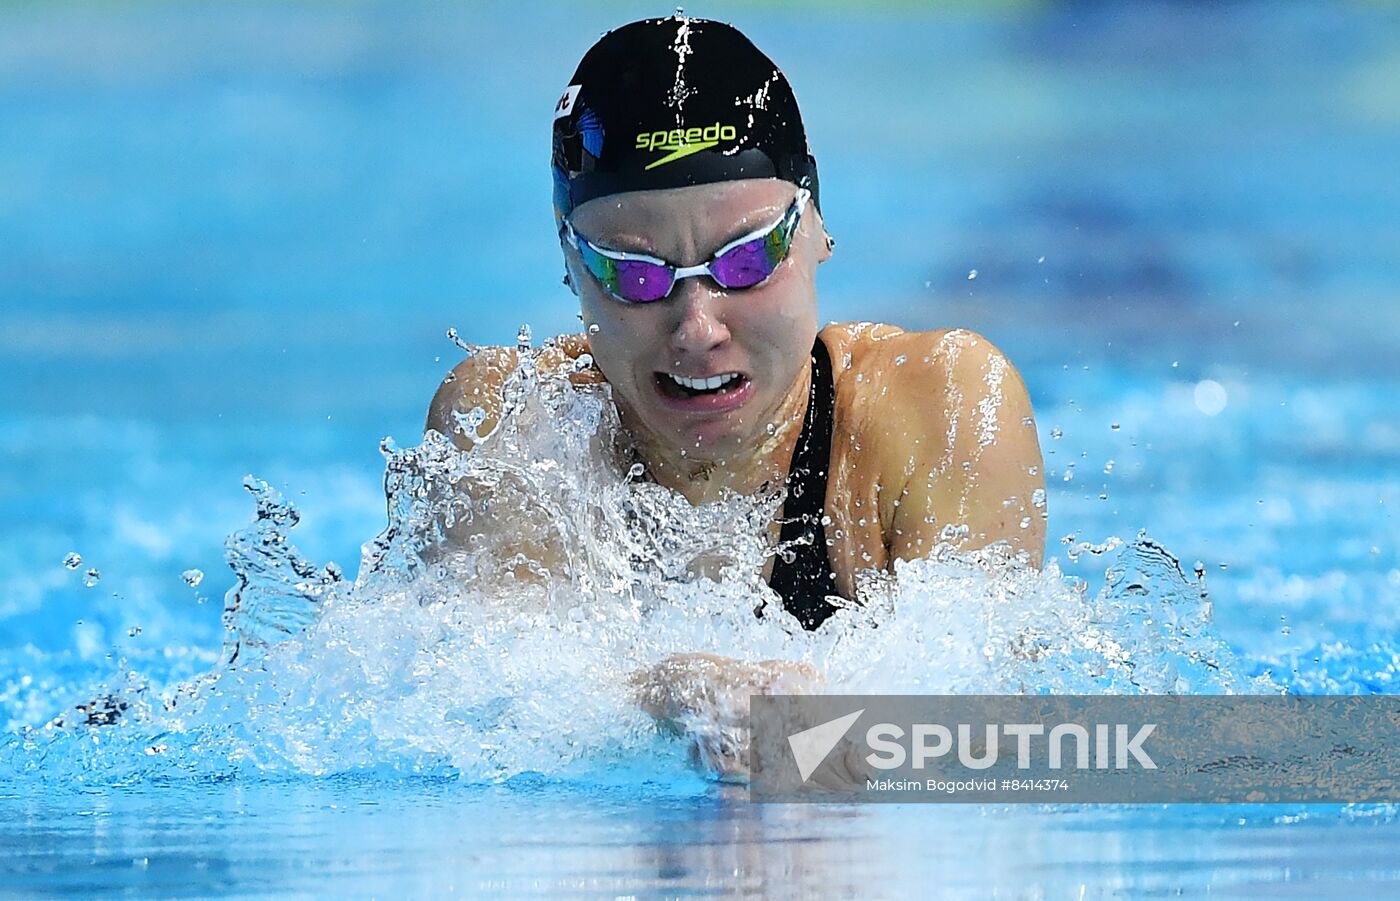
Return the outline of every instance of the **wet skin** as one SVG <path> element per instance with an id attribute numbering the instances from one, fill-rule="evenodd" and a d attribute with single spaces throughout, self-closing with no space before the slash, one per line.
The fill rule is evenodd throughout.
<path id="1" fill-rule="evenodd" d="M 887 324 L 830 324 L 820 332 L 832 359 L 835 405 L 832 454 L 825 503 L 836 592 L 853 599 L 858 571 L 891 569 L 894 560 L 926 557 L 943 541 L 965 551 L 1003 540 L 1039 567 L 1045 550 L 1044 466 L 1026 388 L 1013 365 L 986 338 L 962 329 L 909 332 Z M 540 353 L 541 368 L 569 366 L 582 353 L 591 353 L 596 368 L 572 378 L 608 381 L 622 421 L 651 477 L 698 505 L 728 492 L 753 493 L 766 481 L 785 479 L 806 409 L 811 377 L 811 349 L 818 329 L 815 272 L 831 255 L 820 213 L 809 203 L 788 256 L 767 281 L 753 288 L 728 292 L 707 276 L 680 280 L 665 300 L 631 305 L 608 295 L 566 243 L 565 260 L 587 333 L 562 337 Z M 622 194 L 593 200 L 573 212 L 575 230 L 599 247 L 649 254 L 683 266 L 699 265 L 732 239 L 775 222 L 793 200 L 796 188 L 787 182 L 767 179 Z M 486 409 L 485 433 L 498 417 L 500 384 L 513 365 L 515 350 L 500 347 L 460 363 L 434 397 L 426 423 L 465 449 L 472 445 L 455 424 L 454 411 Z M 691 403 L 667 396 L 666 373 L 693 378 L 740 372 L 730 397 Z M 644 686 L 669 680 L 683 654 L 638 677 Z"/>
<path id="2" fill-rule="evenodd" d="M 962 329 L 914 332 L 872 323 L 831 324 L 820 332 L 832 358 L 836 400 L 831 467 L 825 503 L 836 588 L 845 597 L 855 597 L 855 573 L 927 555 L 941 539 L 965 550 L 1004 540 L 1039 566 L 1044 548 L 1043 466 L 1027 392 L 1015 368 L 986 338 Z M 564 366 L 581 353 L 591 353 L 597 369 L 580 380 L 607 380 L 624 423 L 651 477 L 699 504 L 730 491 L 753 493 L 766 481 L 785 478 L 806 408 L 810 382 L 810 352 L 817 329 L 815 267 L 830 256 L 819 212 L 809 204 L 788 257 L 769 280 L 751 289 L 728 292 L 706 276 L 681 280 L 665 300 L 631 305 L 607 296 L 570 247 L 564 248 L 570 279 L 578 293 L 587 334 L 561 337 L 542 355 L 541 367 Z M 697 265 L 730 239 L 775 221 L 793 200 L 794 186 L 778 180 L 754 180 L 603 197 L 577 208 L 573 220 L 578 231 L 600 246 L 655 255 L 680 265 Z M 501 347 L 462 362 L 435 396 L 426 424 L 470 448 L 451 414 L 481 405 L 488 413 L 483 432 L 495 423 L 492 405 L 516 352 Z M 664 394 L 658 379 L 667 371 L 692 378 L 736 371 L 743 375 L 740 403 L 721 409 L 681 409 Z"/>

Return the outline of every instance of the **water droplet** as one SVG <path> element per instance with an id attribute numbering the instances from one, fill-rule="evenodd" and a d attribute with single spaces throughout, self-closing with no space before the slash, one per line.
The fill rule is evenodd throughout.
<path id="1" fill-rule="evenodd" d="M 970 533 L 970 527 L 966 525 L 947 524 L 940 530 L 939 541 L 945 543 L 953 543 L 966 538 Z"/>
<path id="2" fill-rule="evenodd" d="M 1058 427 L 1051 428 L 1050 437 L 1054 440 L 1058 440 L 1062 438 L 1063 434 L 1062 430 Z"/>
<path id="3" fill-rule="evenodd" d="M 483 407 L 478 406 L 465 413 L 458 410 L 452 410 L 452 416 L 457 425 L 458 431 L 474 443 L 481 440 L 480 427 L 486 418 L 486 412 Z"/>
<path id="4" fill-rule="evenodd" d="M 591 354 L 583 353 L 576 358 L 574 365 L 575 370 L 579 372 L 587 371 L 593 367 L 594 359 Z"/>
<path id="5" fill-rule="evenodd" d="M 186 570 L 181 573 L 181 577 L 186 584 L 192 588 L 200 585 L 204 577 L 204 573 L 199 568 L 192 568 Z"/>
<path id="6" fill-rule="evenodd" d="M 1046 257 L 1042 255 L 1038 258 L 1037 263 L 1039 264 L 1044 262 L 1046 258 Z"/>
<path id="7" fill-rule="evenodd" d="M 1105 464 L 1104 468 L 1103 473 L 1108 474 L 1112 473 L 1115 465 L 1115 460 L 1109 459 Z"/>
<path id="8" fill-rule="evenodd" d="M 1120 430 L 1120 423 L 1115 422 L 1110 425 L 1111 431 L 1116 431 Z"/>
<path id="9" fill-rule="evenodd" d="M 1029 475 L 1034 476 L 1038 475 L 1040 470 L 1039 466 L 1030 466 L 1027 471 Z"/>
<path id="10" fill-rule="evenodd" d="M 84 582 L 85 586 L 90 587 L 97 585 L 101 578 L 101 574 L 99 570 L 95 568 L 91 568 L 86 571 L 84 578 Z"/>
<path id="11" fill-rule="evenodd" d="M 1066 468 L 1063 477 L 1063 482 L 1069 482 L 1073 480 L 1074 476 L 1074 463 L 1070 463 Z"/>
<path id="12" fill-rule="evenodd" d="M 454 372 L 450 371 L 443 377 L 442 384 L 449 384 L 455 382 L 456 376 Z"/>
<path id="13" fill-rule="evenodd" d="M 587 326 L 587 333 L 590 335 L 597 335 L 601 331 L 601 327 L 597 323 L 593 323 Z"/>
<path id="14" fill-rule="evenodd" d="M 75 570 L 82 564 L 82 558 L 77 552 L 69 552 L 65 557 L 63 561 L 63 565 L 70 570 Z"/>
<path id="15" fill-rule="evenodd" d="M 1020 521 L 1020 528 L 1025 529 L 1029 527 L 1031 523 L 1031 519 L 1028 517 L 1023 517 Z"/>
<path id="16" fill-rule="evenodd" d="M 767 435 L 774 435 L 777 429 L 776 424 L 770 422 L 766 424 L 765 428 Z"/>
<path id="17" fill-rule="evenodd" d="M 467 353 L 470 356 L 475 354 L 475 348 L 462 340 L 454 327 L 449 327 L 446 331 L 446 337 L 453 342 L 455 346 Z"/>
<path id="18" fill-rule="evenodd" d="M 142 628 L 138 625 L 130 628 L 127 632 L 128 637 L 136 637 L 142 633 Z"/>
<path id="19" fill-rule="evenodd" d="M 967 279 L 970 280 L 975 280 L 978 276 L 978 269 L 973 269 L 968 272 Z"/>
<path id="20" fill-rule="evenodd" d="M 1032 506 L 1038 508 L 1043 508 L 1046 504 L 1046 491 L 1042 488 L 1036 488 L 1032 494 L 1031 498 Z"/>
<path id="21" fill-rule="evenodd" d="M 901 354 L 894 359 L 894 363 L 896 366 L 900 366 L 906 363 L 907 359 L 906 355 Z"/>

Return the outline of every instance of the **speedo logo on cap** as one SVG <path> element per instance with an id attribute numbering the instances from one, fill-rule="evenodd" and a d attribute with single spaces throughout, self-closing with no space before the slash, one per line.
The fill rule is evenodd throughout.
<path id="1" fill-rule="evenodd" d="M 658 150 L 669 151 L 666 155 L 648 164 L 644 169 L 649 170 L 703 150 L 712 148 L 723 142 L 735 141 L 737 137 L 737 129 L 733 126 L 716 123 L 710 126 L 639 133 L 636 137 L 635 149 L 654 151 Z"/>

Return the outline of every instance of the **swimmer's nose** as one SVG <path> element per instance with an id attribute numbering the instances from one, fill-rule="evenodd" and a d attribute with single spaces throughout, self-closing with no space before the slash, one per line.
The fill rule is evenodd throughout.
<path id="1" fill-rule="evenodd" d="M 671 347 L 678 352 L 700 355 L 719 347 L 729 340 L 730 335 L 720 315 L 725 296 L 706 278 L 686 278 L 675 285 L 672 303 L 676 318 L 671 333 Z"/>

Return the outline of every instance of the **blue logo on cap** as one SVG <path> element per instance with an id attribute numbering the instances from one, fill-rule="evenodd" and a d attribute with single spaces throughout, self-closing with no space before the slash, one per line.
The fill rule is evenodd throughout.
<path id="1" fill-rule="evenodd" d="M 591 109 L 584 107 L 578 115 L 578 126 L 582 134 L 582 139 L 585 150 L 596 158 L 601 158 L 605 132 L 597 116 Z"/>

